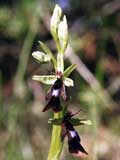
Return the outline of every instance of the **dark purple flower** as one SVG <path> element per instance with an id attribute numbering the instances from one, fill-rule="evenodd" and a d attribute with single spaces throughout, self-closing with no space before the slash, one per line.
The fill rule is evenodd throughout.
<path id="1" fill-rule="evenodd" d="M 88 154 L 83 147 L 80 142 L 81 142 L 81 140 L 78 134 L 70 121 L 71 117 L 75 115 L 76 114 L 78 113 L 74 113 L 74 114 L 70 112 L 68 112 L 65 116 L 62 123 L 62 133 L 61 138 L 63 141 L 66 135 L 68 136 L 68 144 L 69 152 L 76 156 L 80 157 L 84 157 Z"/>
<path id="2" fill-rule="evenodd" d="M 62 96 L 65 101 L 66 97 L 65 86 L 64 86 L 62 78 L 57 78 L 57 79 L 52 87 L 48 93 L 46 97 L 47 102 L 48 100 L 47 104 L 42 111 L 44 112 L 51 108 L 54 112 L 58 112 L 61 111 L 61 106 L 60 99 Z"/>

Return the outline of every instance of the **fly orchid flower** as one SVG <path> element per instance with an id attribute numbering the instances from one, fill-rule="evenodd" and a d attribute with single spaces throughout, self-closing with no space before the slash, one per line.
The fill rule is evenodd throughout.
<path id="1" fill-rule="evenodd" d="M 81 144 L 81 140 L 77 132 L 73 126 L 73 125 L 70 121 L 72 116 L 73 116 L 79 112 L 74 113 L 68 112 L 67 113 L 63 119 L 62 126 L 62 133 L 61 138 L 63 141 L 67 134 L 68 138 L 68 144 L 69 152 L 78 157 L 86 157 L 87 153 L 88 154 L 85 150 L 83 146 Z"/>
<path id="2" fill-rule="evenodd" d="M 66 93 L 65 86 L 63 82 L 61 73 L 57 73 L 58 77 L 57 79 L 51 88 L 48 92 L 46 98 L 47 102 L 48 100 L 47 104 L 42 111 L 44 112 L 48 110 L 50 107 L 54 112 L 58 112 L 61 111 L 62 107 L 61 109 L 61 103 L 60 99 L 62 96 L 65 101 L 66 99 Z"/>

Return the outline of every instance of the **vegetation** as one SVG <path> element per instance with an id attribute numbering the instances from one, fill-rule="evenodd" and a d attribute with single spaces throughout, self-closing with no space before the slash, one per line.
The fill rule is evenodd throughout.
<path id="1" fill-rule="evenodd" d="M 47 119 L 53 116 L 51 110 L 43 114 L 42 110 L 46 104 L 45 100 L 45 96 L 50 87 L 34 81 L 30 78 L 34 75 L 54 75 L 58 65 L 55 58 L 56 52 L 60 51 L 60 44 L 57 44 L 57 51 L 51 35 L 50 34 L 50 18 L 55 5 L 53 1 L 31 0 L 21 1 L 8 0 L 0 2 L 0 33 L 1 37 L 0 42 L 0 98 L 0 138 L 1 142 L 0 147 L 0 160 L 34 160 L 47 159 L 48 152 L 50 144 L 52 124 L 48 124 Z M 81 138 L 81 143 L 89 154 L 85 159 L 100 160 L 118 160 L 120 156 L 119 150 L 120 150 L 119 144 L 120 120 L 119 115 L 120 111 L 119 107 L 120 87 L 119 79 L 120 73 L 120 63 L 119 30 L 120 26 L 119 21 L 119 6 L 117 1 L 99 1 L 90 0 L 89 3 L 85 0 L 79 1 L 66 0 L 65 2 L 55 0 L 54 2 L 59 4 L 63 10 L 63 13 L 67 15 L 69 30 L 69 45 L 65 44 L 62 50 L 64 54 L 64 69 L 69 68 L 64 74 L 74 81 L 74 86 L 66 89 L 70 97 L 69 108 L 73 113 L 81 109 L 80 113 L 77 117 L 77 119 L 89 119 L 93 122 L 91 126 L 80 126 L 75 127 Z M 39 64 L 35 62 L 31 54 L 34 51 L 41 50 L 41 49 L 45 50 L 43 42 L 50 48 L 49 56 L 43 58 L 46 60 L 52 59 L 52 63 Z M 69 154 L 67 141 L 64 144 L 64 149 L 61 155 L 60 159 L 80 159 Z M 57 41 L 56 36 L 53 36 L 56 43 Z M 54 119 L 48 121 L 53 124 Z M 40 49 L 37 41 L 40 41 Z M 51 58 L 51 52 L 53 53 Z M 76 67 L 72 64 L 76 64 Z"/>

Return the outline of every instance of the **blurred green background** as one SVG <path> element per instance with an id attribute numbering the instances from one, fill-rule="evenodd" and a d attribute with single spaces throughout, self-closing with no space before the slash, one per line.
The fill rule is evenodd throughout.
<path id="1" fill-rule="evenodd" d="M 62 8 L 67 17 L 69 29 L 69 39 L 70 45 L 66 52 L 65 65 L 66 67 L 72 63 L 77 63 L 78 67 L 70 76 L 74 80 L 75 86 L 67 90 L 72 99 L 71 101 L 70 108 L 73 111 L 77 111 L 80 107 L 82 111 L 78 117 L 90 119 L 94 125 L 90 126 L 75 127 L 81 137 L 82 143 L 88 152 L 89 154 L 86 160 L 120 160 L 120 53 L 120 0 L 114 0 L 63 0 L 0 0 L 0 160 L 46 160 L 50 142 L 51 130 L 52 126 L 47 123 L 49 117 L 53 117 L 51 112 L 43 113 L 41 111 L 45 103 L 45 94 L 49 87 L 36 82 L 30 78 L 35 74 L 50 74 L 54 72 L 52 64 L 37 64 L 31 55 L 32 51 L 40 50 L 38 40 L 45 42 L 55 54 L 56 49 L 50 33 L 50 29 L 49 24 L 53 9 L 57 2 Z M 61 160 L 76 160 L 78 159 L 69 154 L 67 146 L 67 140 L 66 138 L 63 151 L 61 156 Z"/>

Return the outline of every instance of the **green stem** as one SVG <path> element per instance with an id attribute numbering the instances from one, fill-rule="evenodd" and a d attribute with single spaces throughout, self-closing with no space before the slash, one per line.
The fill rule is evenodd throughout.
<path id="1" fill-rule="evenodd" d="M 63 142 L 61 140 L 61 126 L 53 125 L 52 133 L 51 142 L 50 148 L 49 151 L 47 160 L 59 160 L 60 155 L 62 150 L 63 144 Z M 54 113 L 54 118 L 61 118 L 62 116 L 62 112 L 58 113 Z"/>

